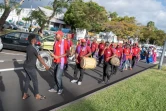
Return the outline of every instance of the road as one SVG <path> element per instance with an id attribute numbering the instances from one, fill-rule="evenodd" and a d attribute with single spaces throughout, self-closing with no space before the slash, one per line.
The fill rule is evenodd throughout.
<path id="1" fill-rule="evenodd" d="M 103 88 L 107 86 L 115 83 L 142 71 L 154 66 L 154 64 L 147 64 L 143 61 L 138 63 L 136 67 L 131 71 L 119 72 L 111 77 L 111 83 L 107 85 L 103 84 L 99 84 L 102 78 L 102 66 L 95 68 L 97 69 L 91 70 L 86 70 L 82 85 L 80 87 L 79 85 L 70 83 L 70 79 L 71 80 L 73 76 L 74 70 L 73 71 L 74 65 L 70 64 L 68 71 L 66 71 L 63 78 L 64 92 L 62 95 L 58 95 L 55 93 L 50 93 L 49 94 L 48 89 L 54 85 L 53 73 L 53 69 L 50 69 L 50 70 L 46 72 L 42 72 L 38 71 L 39 92 L 47 97 L 46 100 L 36 100 L 33 96 L 32 82 L 28 93 L 32 96 L 26 100 L 22 100 L 22 95 L 23 87 L 25 79 L 25 73 L 22 67 L 25 59 L 25 53 L 23 52 L 13 51 L 7 50 L 3 50 L 0 54 L 0 111 L 35 111 L 40 110 L 47 111 L 55 108 L 85 96 Z"/>

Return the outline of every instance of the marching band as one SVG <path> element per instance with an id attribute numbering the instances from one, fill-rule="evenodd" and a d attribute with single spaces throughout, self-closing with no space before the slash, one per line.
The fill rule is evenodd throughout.
<path id="1" fill-rule="evenodd" d="M 137 43 L 131 44 L 133 43 L 127 42 L 122 44 L 118 43 L 118 44 L 112 42 L 111 44 L 107 41 L 102 40 L 98 43 L 96 38 L 95 37 L 92 43 L 91 42 L 88 37 L 87 38 L 78 40 L 77 45 L 75 50 L 73 47 L 73 45 L 70 34 L 67 35 L 67 39 L 63 39 L 63 35 L 64 35 L 62 31 L 57 31 L 56 34 L 56 38 L 55 36 L 56 41 L 53 46 L 54 52 L 49 54 L 52 56 L 54 64 L 53 63 L 54 69 L 54 74 L 55 86 L 49 90 L 47 91 L 52 92 L 57 92 L 58 94 L 62 94 L 63 90 L 62 77 L 65 70 L 67 70 L 68 66 L 68 58 L 74 55 L 75 55 L 76 65 L 75 67 L 73 80 L 71 80 L 71 83 L 76 83 L 81 86 L 83 79 L 85 70 L 88 69 L 95 69 L 97 65 L 100 66 L 103 60 L 103 77 L 101 83 L 108 84 L 111 76 L 117 73 L 118 69 L 122 72 L 123 71 L 128 70 L 132 70 L 139 60 L 146 59 L 147 63 L 155 62 L 156 60 L 156 49 L 152 47 L 148 48 L 150 49 L 146 49 L 142 46 L 142 50 Z M 45 66 L 46 70 L 50 69 L 49 68 L 44 62 L 37 50 L 34 47 L 35 42 L 34 35 L 30 35 L 28 38 L 31 43 L 28 47 L 29 49 L 30 47 L 33 52 L 27 51 L 27 59 L 26 59 L 24 68 L 27 73 L 26 82 L 24 89 L 25 89 L 24 92 L 23 99 L 26 99 L 30 96 L 27 94 L 27 90 L 31 79 L 34 84 L 34 87 L 36 92 L 35 95 L 36 99 L 41 99 L 39 100 L 45 99 L 45 96 L 39 95 L 38 92 L 38 86 L 36 74 L 35 72 L 32 72 L 32 68 L 34 71 L 37 69 L 30 67 L 35 65 L 34 62 L 38 58 L 41 63 Z M 78 73 L 80 70 L 80 75 L 78 79 L 77 77 Z M 33 58 L 29 57 L 33 55 Z M 29 64 L 31 66 L 26 66 Z M 33 65 L 32 63 L 31 61 L 33 61 Z"/>

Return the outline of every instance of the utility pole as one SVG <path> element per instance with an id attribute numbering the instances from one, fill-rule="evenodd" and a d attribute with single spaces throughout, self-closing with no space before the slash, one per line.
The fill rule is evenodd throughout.
<path id="1" fill-rule="evenodd" d="M 166 43 L 166 41 L 165 41 L 162 53 L 158 67 L 158 68 L 160 71 L 163 63 L 163 60 L 165 55 Z"/>

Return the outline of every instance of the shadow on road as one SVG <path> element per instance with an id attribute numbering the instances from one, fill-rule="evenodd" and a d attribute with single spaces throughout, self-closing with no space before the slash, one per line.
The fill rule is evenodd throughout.
<path id="1" fill-rule="evenodd" d="M 0 93 L 5 91 L 5 87 L 2 79 L 2 76 L 0 76 Z M 1 99 L 0 97 L 0 111 L 4 111 Z"/>
<path id="2" fill-rule="evenodd" d="M 25 77 L 24 73 L 26 72 L 22 70 L 15 70 L 15 72 L 17 75 L 19 79 L 20 89 L 22 93 L 23 96 L 24 90 Z M 17 68 L 20 64 L 15 60 L 17 59 L 13 59 L 13 63 L 15 68 Z M 30 91 L 33 93 L 34 91 L 32 87 L 33 86 L 29 86 Z"/>

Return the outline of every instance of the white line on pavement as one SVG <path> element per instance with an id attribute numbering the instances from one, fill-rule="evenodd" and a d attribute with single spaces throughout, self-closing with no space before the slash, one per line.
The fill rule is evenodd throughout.
<path id="1" fill-rule="evenodd" d="M 10 55 L 15 55 L 26 56 L 25 54 L 20 54 L 10 53 L 4 52 L 0 52 L 0 53 Z"/>
<path id="2" fill-rule="evenodd" d="M 23 68 L 24 67 L 20 67 L 16 68 L 12 68 L 4 69 L 0 69 L 0 72 L 3 72 L 16 70 L 22 70 Z"/>
<path id="3" fill-rule="evenodd" d="M 0 60 L 0 63 L 7 62 L 11 62 L 16 61 L 17 62 L 26 61 L 24 60 Z"/>

